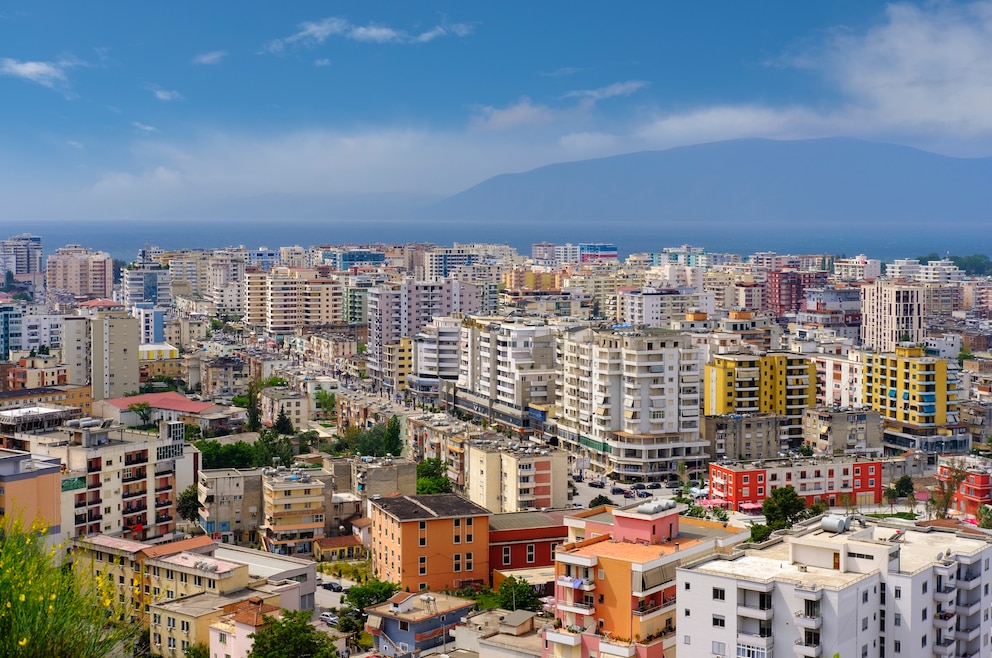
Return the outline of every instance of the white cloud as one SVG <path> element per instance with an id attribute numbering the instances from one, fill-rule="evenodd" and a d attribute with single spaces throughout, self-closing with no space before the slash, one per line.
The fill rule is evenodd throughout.
<path id="1" fill-rule="evenodd" d="M 618 82 L 601 88 L 589 90 L 578 90 L 569 92 L 564 96 L 567 98 L 579 98 L 588 99 L 594 102 L 605 99 L 620 96 L 628 96 L 649 85 L 646 81 L 631 80 L 630 81 Z"/>
<path id="2" fill-rule="evenodd" d="M 319 21 L 300 23 L 298 31 L 287 37 L 270 41 L 263 50 L 272 54 L 280 54 L 290 45 L 309 47 L 319 46 L 332 36 L 339 36 L 353 41 L 384 44 L 391 43 L 402 44 L 431 42 L 438 38 L 451 35 L 464 38 L 473 32 L 473 27 L 469 24 L 461 23 L 437 25 L 415 34 L 400 29 L 378 24 L 356 25 L 345 19 L 337 17 L 329 17 Z"/>
<path id="3" fill-rule="evenodd" d="M 314 65 L 317 67 L 326 67 L 331 66 L 331 60 L 326 58 L 321 58 L 314 61 Z"/>
<path id="4" fill-rule="evenodd" d="M 547 77 L 557 77 L 573 75 L 582 71 L 582 68 L 565 66 L 567 67 L 561 67 L 555 70 L 547 72 L 541 72 L 538 74 Z"/>
<path id="5" fill-rule="evenodd" d="M 180 92 L 172 90 L 154 89 L 153 92 L 156 98 L 161 101 L 166 102 L 181 100 L 183 97 Z"/>
<path id="6" fill-rule="evenodd" d="M 83 150 L 84 146 L 81 142 L 74 140 L 67 140 L 65 144 L 77 150 Z"/>
<path id="7" fill-rule="evenodd" d="M 19 78 L 36 83 L 48 88 L 63 87 L 67 82 L 66 69 L 73 65 L 71 62 L 62 61 L 58 62 L 20 61 L 9 58 L 0 58 L 0 74 Z"/>
<path id="8" fill-rule="evenodd" d="M 227 51 L 217 50 L 196 55 L 192 59 L 192 63 L 200 65 L 215 65 L 221 63 L 223 59 L 227 57 L 229 53 Z"/>
<path id="9" fill-rule="evenodd" d="M 149 133 L 155 133 L 159 131 L 153 126 L 135 121 L 131 125 L 135 128 L 141 131 Z"/>
<path id="10" fill-rule="evenodd" d="M 477 115 L 472 121 L 472 125 L 477 128 L 490 131 L 504 131 L 522 127 L 546 124 L 554 120 L 556 112 L 547 106 L 534 104 L 529 98 L 523 97 L 517 102 L 504 108 L 498 108 L 491 106 L 487 106 L 480 108 Z"/>

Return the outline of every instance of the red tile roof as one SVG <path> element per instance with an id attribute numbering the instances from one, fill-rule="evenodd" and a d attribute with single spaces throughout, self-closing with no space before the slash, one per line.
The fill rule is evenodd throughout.
<path id="1" fill-rule="evenodd" d="M 361 539 L 354 535 L 344 535 L 336 537 L 324 537 L 315 540 L 315 544 L 322 549 L 326 549 L 347 547 L 351 546 L 358 547 L 362 546 Z"/>
<path id="2" fill-rule="evenodd" d="M 145 402 L 154 409 L 161 409 L 192 414 L 198 414 L 212 407 L 214 403 L 206 402 L 199 402 L 191 400 L 179 393 L 174 391 L 144 394 L 134 396 L 110 399 L 104 401 L 123 411 L 133 404 Z"/>

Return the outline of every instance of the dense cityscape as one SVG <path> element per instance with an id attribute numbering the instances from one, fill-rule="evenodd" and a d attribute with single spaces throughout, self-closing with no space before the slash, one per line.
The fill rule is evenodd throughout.
<path id="1" fill-rule="evenodd" d="M 985 257 L 924 256 L 884 262 L 866 255 L 715 253 L 691 244 L 623 255 L 610 243 L 536 243 L 527 254 L 502 243 L 376 244 L 165 249 L 148 245 L 126 263 L 99 249 L 25 233 L 0 241 L 5 283 L 0 301 L 0 511 L 8 533 L 40 534 L 77 572 L 97 575 L 95 595 L 130 629 L 85 655 L 267 656 L 291 646 L 292 655 L 405 655 L 664 658 L 705 655 L 769 658 L 776 655 L 985 655 L 989 636 L 992 464 L 986 457 L 992 421 L 992 290 Z M 27 621 L 0 615 L 9 654 L 45 655 Z M 0 590 L 16 604 L 31 588 L 0 565 Z"/>

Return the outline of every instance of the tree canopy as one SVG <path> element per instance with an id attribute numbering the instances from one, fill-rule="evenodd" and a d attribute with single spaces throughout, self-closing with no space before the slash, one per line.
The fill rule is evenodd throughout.
<path id="1" fill-rule="evenodd" d="M 763 503 L 762 510 L 768 526 L 774 529 L 790 527 L 795 522 L 805 517 L 806 513 L 806 504 L 805 499 L 799 497 L 792 486 L 774 488 Z"/>
<path id="2" fill-rule="evenodd" d="M 895 488 L 899 497 L 905 497 L 912 496 L 914 492 L 914 484 L 911 476 L 907 475 L 903 475 L 895 482 Z"/>
<path id="3" fill-rule="evenodd" d="M 198 486 L 195 483 L 190 485 L 179 494 L 176 504 L 176 510 L 178 515 L 183 519 L 190 522 L 195 521 L 199 518 Z"/>
<path id="4" fill-rule="evenodd" d="M 385 602 L 399 590 L 399 585 L 385 581 L 371 580 L 365 584 L 351 587 L 347 594 L 344 595 L 344 599 L 353 607 L 359 610 L 363 610 L 368 607 L 380 603 Z"/>
<path id="5" fill-rule="evenodd" d="M 539 611 L 542 606 L 539 596 L 532 586 L 524 580 L 510 576 L 501 583 L 497 591 L 497 602 L 499 607 L 508 610 L 522 610 Z"/>
<path id="6" fill-rule="evenodd" d="M 147 402 L 136 402 L 129 405 L 125 410 L 137 414 L 141 420 L 143 425 L 147 425 L 150 421 L 153 411 L 151 405 Z"/>
<path id="7" fill-rule="evenodd" d="M 286 413 L 284 408 L 280 407 L 279 411 L 272 427 L 281 435 L 289 435 L 294 434 L 295 430 L 292 421 Z"/>
<path id="8" fill-rule="evenodd" d="M 311 658 L 336 658 L 337 650 L 330 636 L 310 624 L 311 613 L 306 610 L 292 611 L 283 609 L 279 620 L 263 614 L 263 620 L 267 625 L 249 636 L 255 640 L 248 658 L 297 658 L 302 655 Z"/>
<path id="9" fill-rule="evenodd" d="M 607 496 L 603 494 L 599 494 L 590 501 L 589 506 L 591 508 L 593 508 L 605 505 L 614 505 L 613 501 Z"/>
<path id="10" fill-rule="evenodd" d="M 450 493 L 452 490 L 452 485 L 446 474 L 446 468 L 444 463 L 438 458 L 432 458 L 424 460 L 417 465 L 417 495 L 444 493 Z"/>

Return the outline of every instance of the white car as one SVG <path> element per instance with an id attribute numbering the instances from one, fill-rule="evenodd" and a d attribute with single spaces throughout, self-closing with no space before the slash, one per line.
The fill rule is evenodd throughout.
<path id="1" fill-rule="evenodd" d="M 323 621 L 328 625 L 336 625 L 339 621 L 339 617 L 331 612 L 322 612 L 319 617 L 321 621 Z"/>

